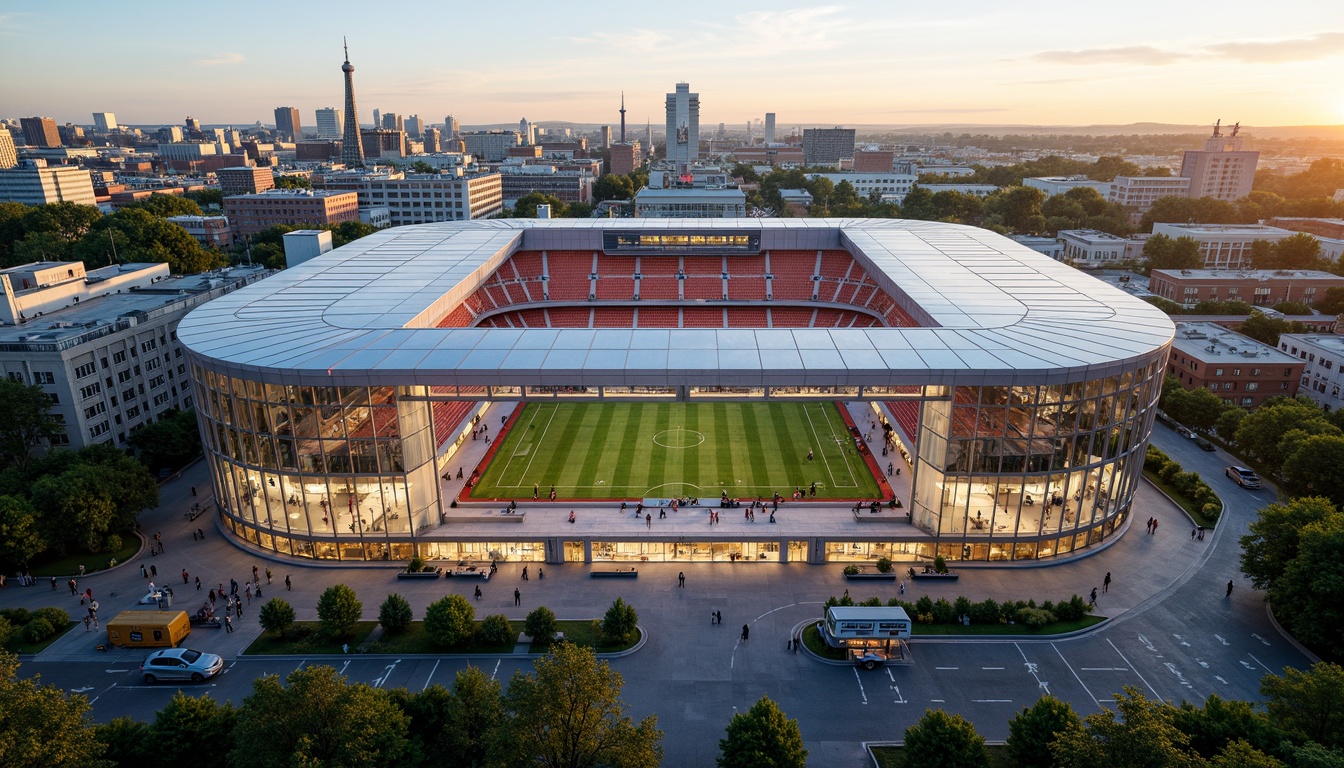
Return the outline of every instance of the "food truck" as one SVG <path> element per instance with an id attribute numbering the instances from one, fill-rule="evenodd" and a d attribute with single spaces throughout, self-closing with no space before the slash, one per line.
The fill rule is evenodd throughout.
<path id="1" fill-rule="evenodd" d="M 176 647 L 190 632 L 190 623 L 187 613 L 183 611 L 158 611 L 128 610 L 120 613 L 110 621 L 106 622 L 109 643 L 114 646 L 129 647 Z"/>
<path id="2" fill-rule="evenodd" d="M 899 607 L 835 606 L 827 609 L 825 619 L 820 628 L 823 641 L 830 647 L 845 650 L 848 658 L 867 670 L 887 662 L 907 660 L 911 657 L 907 640 L 911 634 L 911 621 L 905 610 Z"/>

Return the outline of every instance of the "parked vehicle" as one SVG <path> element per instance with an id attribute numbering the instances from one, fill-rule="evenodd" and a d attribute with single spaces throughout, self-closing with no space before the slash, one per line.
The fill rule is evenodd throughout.
<path id="1" fill-rule="evenodd" d="M 219 673 L 223 667 L 223 659 L 218 655 L 187 648 L 170 648 L 153 652 L 141 663 L 140 670 L 146 683 L 151 685 L 160 680 L 189 680 L 193 682 L 201 682 Z"/>
<path id="2" fill-rule="evenodd" d="M 1209 441 L 1198 437 L 1195 442 L 1200 449 L 1208 452 L 1212 452 L 1216 450 L 1216 446 Z"/>
<path id="3" fill-rule="evenodd" d="M 1261 481 L 1257 474 L 1249 468 L 1234 466 L 1230 466 L 1225 471 L 1226 476 L 1238 483 L 1241 487 L 1249 489 L 1259 489 L 1261 486 Z"/>

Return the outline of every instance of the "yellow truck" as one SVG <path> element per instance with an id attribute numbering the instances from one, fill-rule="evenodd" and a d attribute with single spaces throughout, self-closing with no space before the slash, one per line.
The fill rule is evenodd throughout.
<path id="1" fill-rule="evenodd" d="M 106 624 L 109 643 L 114 646 L 127 647 L 175 647 L 189 635 L 191 629 L 188 614 L 184 611 L 152 611 L 128 610 L 122 612 Z"/>

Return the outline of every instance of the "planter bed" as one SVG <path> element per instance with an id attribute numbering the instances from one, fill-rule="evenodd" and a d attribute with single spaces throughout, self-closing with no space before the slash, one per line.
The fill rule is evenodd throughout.
<path id="1" fill-rule="evenodd" d="M 594 570 L 590 573 L 591 578 L 638 578 L 638 571 L 634 568 L 624 569 Z"/>
<path id="2" fill-rule="evenodd" d="M 895 581 L 898 575 L 894 572 L 884 573 L 878 572 L 861 572 L 854 574 L 843 574 L 847 580 L 861 580 L 884 581 Z"/>
<path id="3" fill-rule="evenodd" d="M 401 571 L 396 574 L 397 579 L 408 579 L 412 580 L 419 579 L 436 579 L 440 577 L 441 573 L 441 569 L 416 572 Z"/>
<path id="4" fill-rule="evenodd" d="M 959 574 L 954 572 L 944 573 L 932 573 L 916 572 L 910 575 L 914 580 L 937 580 L 954 581 L 959 578 Z"/>

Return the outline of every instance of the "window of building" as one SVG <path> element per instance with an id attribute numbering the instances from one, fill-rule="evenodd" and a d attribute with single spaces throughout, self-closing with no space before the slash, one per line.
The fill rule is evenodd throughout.
<path id="1" fill-rule="evenodd" d="M 89 419 L 106 412 L 106 407 L 104 403 L 98 402 L 89 407 L 84 409 L 84 415 L 86 419 Z"/>
<path id="2" fill-rule="evenodd" d="M 98 437 L 110 431 L 110 426 L 108 420 L 104 420 L 91 426 L 89 431 L 91 437 Z"/>
<path id="3" fill-rule="evenodd" d="M 127 358 L 127 354 L 125 350 L 119 350 L 114 352 L 112 358 L 114 363 L 120 364 L 126 362 Z"/>
<path id="4" fill-rule="evenodd" d="M 101 392 L 102 386 L 99 382 L 94 383 L 80 388 L 80 399 L 85 400 L 95 396 Z"/>
<path id="5" fill-rule="evenodd" d="M 22 372 L 16 371 L 11 371 L 7 373 L 9 380 L 20 383 L 23 383 L 23 376 Z"/>
<path id="6" fill-rule="evenodd" d="M 1254 391 L 1258 390 L 1258 386 L 1259 386 L 1258 382 L 1247 382 L 1245 387 L 1246 391 Z"/>
<path id="7" fill-rule="evenodd" d="M 77 379 L 83 379 L 94 374 L 97 366 L 92 362 L 91 362 L 78 366 L 74 370 L 76 380 Z M 46 382 L 50 384 L 55 382 Z"/>

